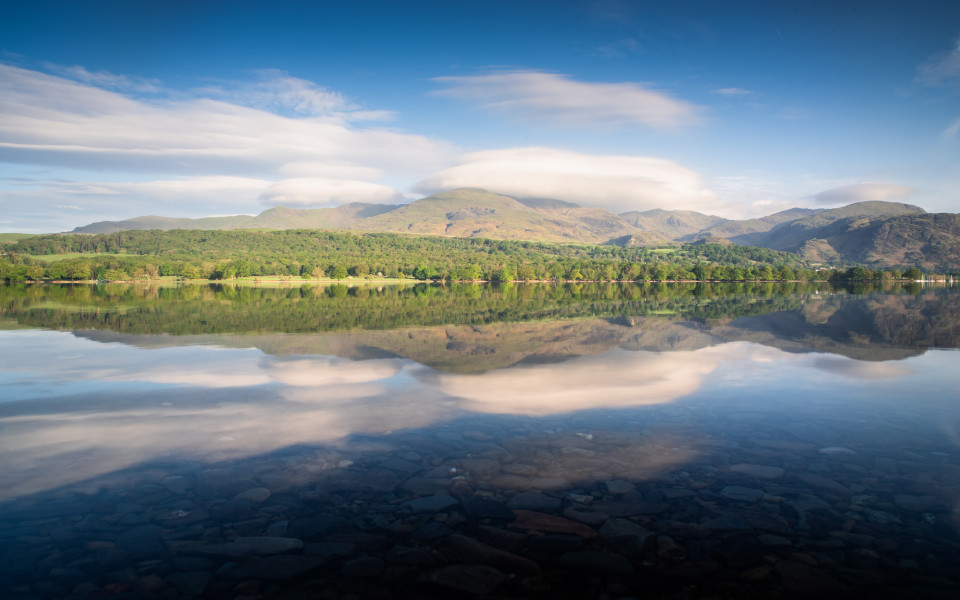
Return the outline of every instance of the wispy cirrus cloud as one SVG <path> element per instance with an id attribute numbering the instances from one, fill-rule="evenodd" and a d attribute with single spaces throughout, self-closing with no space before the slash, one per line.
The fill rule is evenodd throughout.
<path id="1" fill-rule="evenodd" d="M 915 190 L 908 186 L 889 183 L 859 183 L 832 188 L 819 192 L 811 197 L 817 204 L 826 205 L 842 205 L 866 201 L 885 201 L 905 198 L 911 195 Z"/>
<path id="2" fill-rule="evenodd" d="M 485 109 L 515 117 L 577 127 L 605 127 L 636 126 L 669 129 L 695 124 L 701 121 L 702 108 L 692 103 L 678 99 L 665 92 L 634 82 L 607 83 L 576 81 L 565 75 L 538 71 L 497 71 L 486 75 L 437 77 L 432 80 L 448 87 L 435 94 L 478 104 Z"/>
<path id="3" fill-rule="evenodd" d="M 80 65 L 66 66 L 47 62 L 42 65 L 46 70 L 62 77 L 101 88 L 126 92 L 135 92 L 151 94 L 158 93 L 165 91 L 159 81 L 145 78 L 114 74 L 104 70 L 90 71 Z"/>
<path id="4" fill-rule="evenodd" d="M 941 137 L 946 140 L 951 140 L 957 137 L 958 133 L 960 133 L 960 117 L 954 121 L 945 129 L 941 133 Z"/>
<path id="5" fill-rule="evenodd" d="M 960 84 L 960 37 L 954 41 L 954 46 L 949 50 L 937 53 L 931 56 L 916 68 L 915 82 L 927 86 L 941 86 L 951 84 Z"/>
<path id="6" fill-rule="evenodd" d="M 434 174 L 417 183 L 414 190 L 426 193 L 461 187 L 479 187 L 517 197 L 547 197 L 607 208 L 616 213 L 657 208 L 676 208 L 703 209 L 716 203 L 716 195 L 703 187 L 698 173 L 667 160 L 649 157 L 592 155 L 549 148 L 529 147 L 476 152 L 461 156 L 457 165 Z"/>
<path id="7" fill-rule="evenodd" d="M 600 45 L 591 49 L 587 54 L 610 60 L 611 59 L 624 58 L 632 54 L 636 54 L 642 51 L 643 47 L 635 38 L 625 38 L 619 40 Z"/>
<path id="8" fill-rule="evenodd" d="M 232 81 L 196 89 L 194 93 L 207 97 L 215 98 L 241 105 L 290 116 L 338 118 L 347 121 L 385 121 L 394 117 L 393 111 L 367 110 L 338 92 L 327 89 L 307 80 L 291 76 L 284 71 L 273 69 L 261 69 L 253 72 L 254 80 L 241 82 Z"/>
<path id="9" fill-rule="evenodd" d="M 728 97 L 745 97 L 754 96 L 755 92 L 741 88 L 733 87 L 729 87 L 727 88 L 722 88 L 714 89 L 713 93 Z"/>
<path id="10" fill-rule="evenodd" d="M 392 170 L 427 169 L 444 163 L 452 148 L 450 144 L 421 136 L 382 129 L 356 128 L 337 119 L 283 116 L 264 109 L 207 97 L 146 100 L 59 77 L 0 64 L 0 159 L 10 162 L 105 168 L 129 168 L 194 175 L 199 171 L 248 176 L 251 172 L 274 174 L 289 163 L 320 163 L 330 168 L 374 167 L 381 174 Z M 342 99 L 315 94 L 312 99 L 280 92 L 272 102 L 310 112 L 347 105 Z M 271 103 L 262 89 L 260 95 L 254 94 L 249 103 L 265 106 Z"/>

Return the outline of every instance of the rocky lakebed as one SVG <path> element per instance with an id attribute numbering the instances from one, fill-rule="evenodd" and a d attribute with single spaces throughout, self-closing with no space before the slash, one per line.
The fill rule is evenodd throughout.
<path id="1" fill-rule="evenodd" d="M 541 598 L 955 598 L 960 591 L 960 541 L 956 511 L 960 466 L 931 439 L 890 445 L 887 431 L 870 424 L 796 420 L 763 430 L 759 414 L 669 408 L 623 415 L 585 413 L 571 419 L 478 417 L 429 428 L 355 437 L 345 445 L 290 448 L 252 458 L 215 464 L 172 460 L 112 474 L 84 484 L 7 502 L 0 513 L 1 585 L 9 599 L 340 598 L 344 599 Z"/>

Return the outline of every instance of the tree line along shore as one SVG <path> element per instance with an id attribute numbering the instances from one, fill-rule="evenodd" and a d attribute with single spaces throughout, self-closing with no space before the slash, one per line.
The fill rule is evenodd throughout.
<path id="1" fill-rule="evenodd" d="M 876 268 L 860 265 L 810 263 L 791 253 L 731 244 L 693 244 L 658 247 L 629 247 L 376 233 L 355 233 L 307 230 L 255 231 L 147 230 L 95 235 L 56 234 L 35 236 L 0 245 L 0 279 L 9 282 L 27 281 L 238 280 L 274 279 L 308 281 L 340 280 L 505 281 L 836 281 L 957 279 L 957 274 L 930 274 L 915 266 L 902 265 Z"/>

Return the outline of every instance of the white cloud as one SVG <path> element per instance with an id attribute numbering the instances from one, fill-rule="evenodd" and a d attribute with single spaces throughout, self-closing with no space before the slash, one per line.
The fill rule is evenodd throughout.
<path id="1" fill-rule="evenodd" d="M 390 111 L 374 111 L 364 110 L 357 104 L 337 92 L 329 90 L 307 80 L 291 76 L 284 71 L 273 69 L 254 70 L 255 78 L 253 82 L 228 82 L 223 85 L 202 88 L 194 91 L 204 96 L 215 98 L 273 113 L 293 116 L 334 117 L 346 120 L 387 120 L 395 115 Z"/>
<path id="2" fill-rule="evenodd" d="M 114 74 L 103 70 L 92 72 L 79 65 L 68 66 L 45 63 L 44 66 L 47 70 L 69 79 L 101 88 L 122 91 L 130 91 L 142 93 L 158 93 L 164 91 L 159 82 L 155 80 Z"/>
<path id="3" fill-rule="evenodd" d="M 341 164 L 331 161 L 313 161 L 305 160 L 287 162 L 277 169 L 280 174 L 290 178 L 305 177 L 313 177 L 342 179 L 375 180 L 382 176 L 382 171 L 374 167 L 357 164 Z"/>
<path id="4" fill-rule="evenodd" d="M 261 363 L 261 367 L 273 380 L 286 385 L 298 387 L 310 387 L 338 385 L 353 385 L 375 383 L 392 377 L 399 373 L 403 365 L 397 359 L 388 359 L 357 361 L 331 356 L 298 356 L 289 358 L 280 358 L 268 357 Z"/>
<path id="5" fill-rule="evenodd" d="M 701 108 L 693 104 L 634 82 L 606 83 L 575 81 L 564 75 L 534 71 L 504 71 L 485 75 L 440 77 L 433 80 L 450 87 L 435 93 L 444 96 L 474 102 L 489 110 L 528 120 L 545 121 L 569 126 L 592 127 L 615 127 L 627 125 L 645 126 L 664 129 L 699 123 Z"/>
<path id="6" fill-rule="evenodd" d="M 879 201 L 900 199 L 908 196 L 915 192 L 913 188 L 903 185 L 887 183 L 858 183 L 829 189 L 813 195 L 812 199 L 817 203 L 823 205 L 844 205 L 852 203 L 867 201 Z"/>
<path id="7" fill-rule="evenodd" d="M 931 56 L 917 67 L 915 81 L 923 85 L 932 86 L 939 86 L 952 83 L 960 83 L 960 37 L 954 43 L 954 47 L 949 51 L 937 53 Z"/>
<path id="8" fill-rule="evenodd" d="M 706 377 L 728 357 L 722 349 L 715 347 L 692 352 L 668 353 L 616 350 L 600 356 L 587 356 L 557 364 L 516 366 L 479 375 L 439 374 L 433 378 L 433 384 L 445 393 L 466 400 L 462 406 L 472 411 L 498 414 L 547 415 L 592 409 L 650 405 L 670 402 L 700 389 Z M 506 396 L 502 390 L 512 390 Z"/>
<path id="9" fill-rule="evenodd" d="M 452 145 L 425 137 L 380 129 L 359 129 L 347 126 L 339 116 L 294 118 L 210 98 L 146 101 L 49 75 L 0 64 L 0 161 L 71 167 L 159 172 L 185 176 L 214 173 L 222 175 L 272 177 L 291 164 L 312 164 L 347 169 L 361 167 L 380 176 L 411 171 L 428 171 L 443 166 L 452 150 Z M 276 101 L 295 110 L 311 111 L 334 110 L 341 100 L 317 90 L 294 88 L 281 89 Z"/>
<path id="10" fill-rule="evenodd" d="M 402 196 L 394 189 L 387 186 L 354 180 L 319 178 L 294 178 L 280 181 L 269 186 L 258 198 L 265 205 L 303 206 L 318 207 L 333 206 L 353 202 L 378 203 L 398 203 Z"/>
<path id="11" fill-rule="evenodd" d="M 260 201 L 273 205 L 281 195 L 301 205 L 329 205 L 338 201 L 395 201 L 398 193 L 376 182 L 383 179 L 401 180 L 447 167 L 457 150 L 448 142 L 381 128 L 358 128 L 351 123 L 384 115 L 365 110 L 336 93 L 277 71 L 263 71 L 252 84 L 207 89 L 209 97 L 158 94 L 148 99 L 132 96 L 135 91 L 154 91 L 134 79 L 102 72 L 92 73 L 78 66 L 55 69 L 70 78 L 0 64 L 0 164 L 50 166 L 55 174 L 67 169 L 78 182 L 36 178 L 30 185 L 0 191 L 0 201 L 22 215 L 20 230 L 65 230 L 80 224 L 55 205 L 83 205 L 89 218 L 115 219 L 147 214 L 174 216 L 202 216 L 211 214 L 210 205 L 231 205 L 233 210 L 220 208 L 212 212 L 259 212 Z M 46 228 L 40 212 L 52 209 Z M 132 177 L 151 181 L 128 182 Z"/>
<path id="12" fill-rule="evenodd" d="M 547 148 L 515 148 L 511 149 L 483 151 L 460 156 L 460 164 L 437 173 L 416 184 L 415 190 L 426 193 L 461 187 L 478 187 L 517 197 L 548 197 L 594 206 L 600 206 L 617 213 L 633 210 L 644 210 L 656 208 L 708 210 L 716 200 L 714 193 L 703 188 L 698 174 L 671 161 L 648 157 L 591 155 Z"/>
<path id="13" fill-rule="evenodd" d="M 230 176 L 208 176 L 176 179 L 172 180 L 157 180 L 142 182 L 90 183 L 61 184 L 56 187 L 76 193 L 98 193 L 145 197 L 150 199 L 169 200 L 187 199 L 234 204 L 239 197 L 246 199 L 269 184 L 268 180 Z"/>

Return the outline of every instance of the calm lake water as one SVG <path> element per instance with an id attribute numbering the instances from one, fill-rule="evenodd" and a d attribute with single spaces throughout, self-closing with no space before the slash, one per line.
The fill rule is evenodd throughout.
<path id="1" fill-rule="evenodd" d="M 0 587 L 5 598 L 792 598 L 797 597 L 956 598 L 960 574 L 960 288 L 796 285 L 422 285 L 373 287 L 95 286 L 0 286 Z"/>

